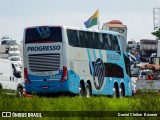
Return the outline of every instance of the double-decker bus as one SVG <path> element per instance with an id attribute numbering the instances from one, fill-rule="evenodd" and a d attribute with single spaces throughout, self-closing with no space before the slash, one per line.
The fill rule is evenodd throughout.
<path id="1" fill-rule="evenodd" d="M 129 70 L 127 66 L 127 58 L 122 51 L 122 47 L 120 45 L 120 39 L 122 35 L 116 32 L 101 30 L 95 30 L 84 28 L 71 27 L 63 26 L 38 26 L 34 27 L 29 27 L 24 30 L 24 43 L 23 41 L 24 48 L 23 52 L 24 58 L 24 75 L 26 92 L 29 93 L 35 92 L 36 93 L 50 93 L 67 92 L 75 94 L 83 95 L 89 97 L 92 95 L 107 95 L 115 97 L 130 96 L 132 95 L 132 89 L 131 80 L 129 76 Z"/>

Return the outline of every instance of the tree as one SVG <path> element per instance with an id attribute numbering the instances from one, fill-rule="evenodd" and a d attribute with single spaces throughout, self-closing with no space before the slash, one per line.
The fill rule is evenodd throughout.
<path id="1" fill-rule="evenodd" d="M 160 40 L 160 28 L 156 31 L 151 33 L 154 35 L 155 36 Z"/>

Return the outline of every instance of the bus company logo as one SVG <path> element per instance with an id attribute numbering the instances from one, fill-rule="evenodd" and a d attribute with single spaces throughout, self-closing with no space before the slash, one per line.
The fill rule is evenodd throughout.
<path id="1" fill-rule="evenodd" d="M 105 69 L 104 64 L 101 58 L 98 58 L 95 63 L 94 66 L 94 72 L 93 76 L 94 84 L 97 90 L 100 90 L 103 84 L 104 80 Z M 98 80 L 97 81 L 99 82 L 96 82 L 96 76 Z"/>
<path id="2" fill-rule="evenodd" d="M 40 34 L 41 38 L 46 38 L 50 36 L 51 34 L 51 32 L 48 27 L 46 28 L 37 28 L 38 33 Z"/>
<path id="3" fill-rule="evenodd" d="M 37 51 L 47 51 L 60 50 L 60 45 L 56 45 L 52 46 L 31 46 L 27 48 L 27 52 L 32 51 L 30 52 Z"/>

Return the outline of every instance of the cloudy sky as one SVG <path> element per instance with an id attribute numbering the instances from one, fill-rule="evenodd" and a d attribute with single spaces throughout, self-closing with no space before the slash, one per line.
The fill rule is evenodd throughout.
<path id="1" fill-rule="evenodd" d="M 127 25 L 128 31 L 128 36 L 127 40 L 133 39 L 137 41 L 143 38 L 154 39 L 156 38 L 150 33 L 154 31 L 153 28 L 153 8 L 160 8 L 160 0 L 0 0 L 0 39 L 5 35 L 7 35 L 13 39 L 17 40 L 18 42 L 22 41 L 23 37 L 23 32 L 24 28 L 31 26 L 44 25 L 63 25 L 81 27 L 85 27 L 84 22 L 99 8 L 99 16 L 100 26 L 102 27 L 103 23 L 108 22 L 112 20 L 120 20 L 123 24 Z"/>

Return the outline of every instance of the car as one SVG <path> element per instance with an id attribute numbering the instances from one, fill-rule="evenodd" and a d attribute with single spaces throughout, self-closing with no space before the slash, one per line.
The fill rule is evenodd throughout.
<path id="1" fill-rule="evenodd" d="M 22 67 L 22 61 L 20 56 L 11 56 L 10 59 L 12 62 L 13 63 L 18 63 L 21 69 Z"/>
<path id="2" fill-rule="evenodd" d="M 6 47 L 5 50 L 7 54 L 10 46 L 18 45 L 16 41 L 17 40 L 10 40 L 5 43 Z"/>
<path id="3" fill-rule="evenodd" d="M 134 41 L 128 41 L 128 45 L 127 43 L 128 48 L 136 48 L 136 42 Z"/>
<path id="4" fill-rule="evenodd" d="M 131 54 L 132 53 L 127 53 L 129 57 L 129 59 L 131 64 L 139 64 L 140 62 L 141 61 L 137 61 L 136 57 Z"/>
<path id="5" fill-rule="evenodd" d="M 136 95 L 136 84 L 132 82 L 132 94 L 133 96 Z"/>
<path id="6" fill-rule="evenodd" d="M 136 45 L 136 50 L 139 51 L 140 51 L 140 45 L 139 41 Z"/>
<path id="7" fill-rule="evenodd" d="M 138 76 L 140 71 L 140 67 L 136 65 L 131 65 L 131 76 Z"/>
<path id="8" fill-rule="evenodd" d="M 11 57 L 12 56 L 20 56 L 20 51 L 18 46 L 10 46 L 8 51 L 8 55 Z"/>
<path id="9" fill-rule="evenodd" d="M 149 73 L 150 75 L 153 71 L 149 69 L 145 69 L 147 70 L 141 70 L 138 76 L 138 80 L 146 80 Z"/>
<path id="10" fill-rule="evenodd" d="M 154 58 L 158 57 L 157 56 L 157 54 L 156 53 L 152 53 L 149 59 L 149 64 L 155 64 L 155 62 L 156 62 Z"/>

